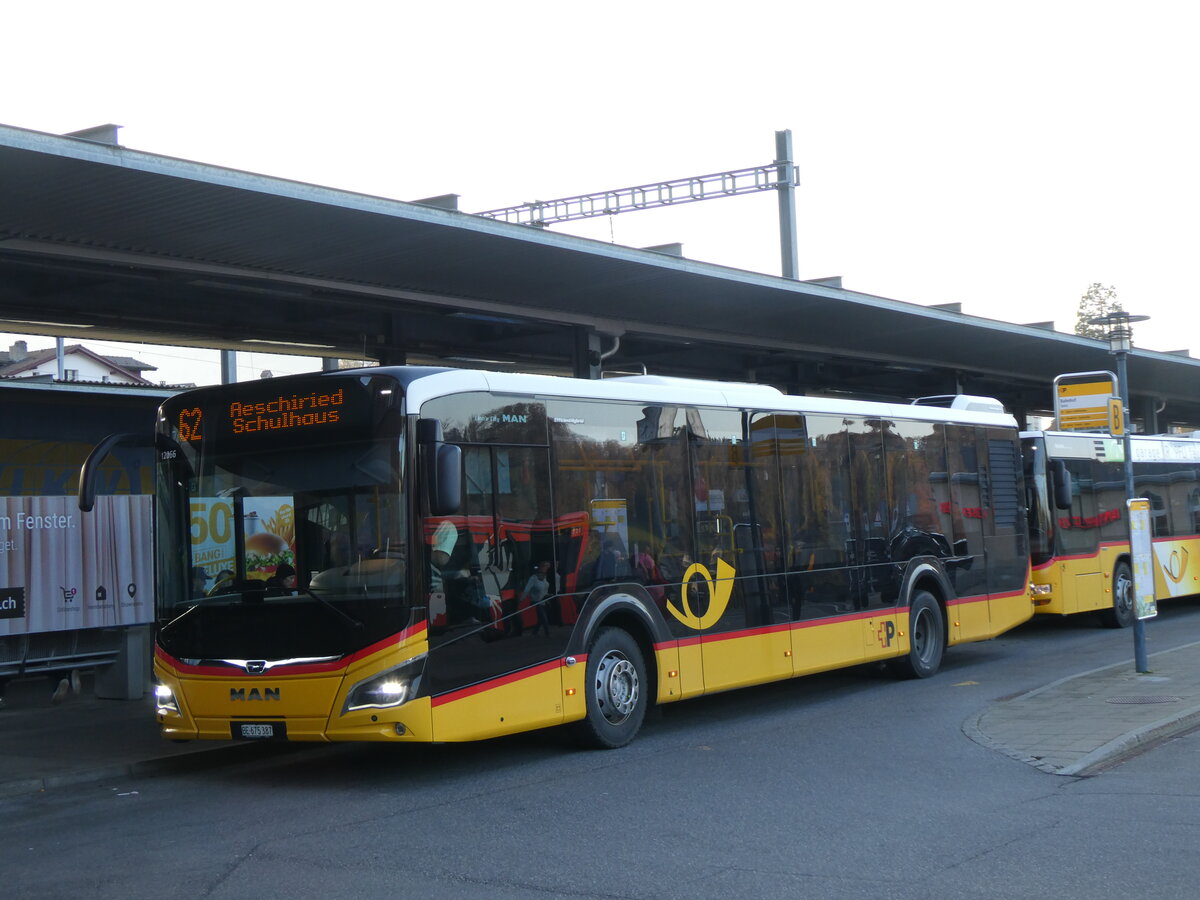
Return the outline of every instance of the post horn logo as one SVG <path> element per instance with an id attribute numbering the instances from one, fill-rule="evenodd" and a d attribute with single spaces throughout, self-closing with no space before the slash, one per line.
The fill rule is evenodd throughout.
<path id="1" fill-rule="evenodd" d="M 1183 579 L 1187 572 L 1188 564 L 1188 553 L 1186 547 L 1180 547 L 1172 551 L 1164 569 L 1166 575 L 1175 583 L 1180 583 Z"/>
<path id="2" fill-rule="evenodd" d="M 715 624 L 722 616 L 730 601 L 736 569 L 718 557 L 717 564 L 717 576 L 715 582 L 704 565 L 697 563 L 690 566 L 683 575 L 682 599 L 683 609 L 679 609 L 672 601 L 668 600 L 666 604 L 668 612 L 684 625 L 695 630 L 704 630 Z M 691 608 L 688 597 L 688 589 L 692 579 L 696 574 L 701 577 L 708 593 L 709 602 L 704 616 L 697 616 Z"/>

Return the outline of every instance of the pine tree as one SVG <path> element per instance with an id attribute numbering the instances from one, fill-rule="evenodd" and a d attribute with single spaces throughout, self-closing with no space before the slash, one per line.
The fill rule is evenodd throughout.
<path id="1" fill-rule="evenodd" d="M 1103 325 L 1090 324 L 1090 319 L 1100 317 L 1116 311 L 1123 311 L 1123 307 L 1117 297 L 1116 288 L 1093 282 L 1079 301 L 1075 331 L 1077 335 L 1103 340 L 1107 338 L 1107 330 Z"/>

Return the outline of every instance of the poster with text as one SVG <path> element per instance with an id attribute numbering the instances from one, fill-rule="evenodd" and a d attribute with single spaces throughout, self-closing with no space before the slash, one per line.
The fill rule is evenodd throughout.
<path id="1" fill-rule="evenodd" d="M 99 496 L 93 512 L 81 513 L 74 496 L 0 497 L 0 636 L 139 624 L 153 621 L 154 601 L 152 542 L 152 498 L 148 495 Z"/>

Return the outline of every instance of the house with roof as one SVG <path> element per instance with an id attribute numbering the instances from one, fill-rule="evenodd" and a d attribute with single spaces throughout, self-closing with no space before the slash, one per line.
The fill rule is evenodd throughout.
<path id="1" fill-rule="evenodd" d="M 156 367 L 129 357 L 104 356 L 89 349 L 80 343 L 63 347 L 63 381 L 76 382 L 95 382 L 119 384 L 153 385 L 142 373 L 156 371 Z M 58 351 L 55 347 L 39 350 L 30 350 L 25 340 L 16 340 L 7 351 L 0 351 L 0 378 L 16 378 L 50 382 L 58 380 Z"/>

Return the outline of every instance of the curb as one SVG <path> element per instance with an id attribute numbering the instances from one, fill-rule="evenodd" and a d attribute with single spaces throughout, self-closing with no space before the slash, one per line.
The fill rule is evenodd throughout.
<path id="1" fill-rule="evenodd" d="M 170 756 L 104 766 L 42 777 L 19 779 L 0 783 L 0 799 L 45 792 L 50 790 L 130 777 L 148 778 L 213 768 L 233 762 L 250 761 L 273 752 L 298 750 L 311 744 L 249 743 L 203 748 Z"/>
<path id="2" fill-rule="evenodd" d="M 1004 745 L 983 731 L 980 726 L 981 721 L 997 704 L 1023 700 L 1038 696 L 1066 683 L 1128 666 L 1129 662 L 1121 662 L 1067 676 L 1001 701 L 995 701 L 963 722 L 961 729 L 965 736 L 980 746 L 1029 765 L 1049 774 L 1072 777 L 1086 777 L 1157 743 L 1200 726 L 1200 705 L 1195 705 L 1184 710 L 1128 732 L 1108 741 L 1069 765 L 1059 768 L 1043 763 L 1040 757 L 1033 757 Z M 1200 641 L 1152 653 L 1151 658 L 1200 646 Z"/>
<path id="3" fill-rule="evenodd" d="M 1016 761 L 1024 763 L 1049 774 L 1062 774 L 1061 770 L 1043 765 L 1038 758 L 1029 756 L 1003 744 L 991 737 L 979 727 L 979 722 L 990 710 L 990 706 L 969 717 L 962 725 L 961 730 L 966 737 L 975 743 L 986 749 L 1000 754 Z M 1031 692 L 1010 699 L 1016 699 L 1029 696 Z"/>
<path id="4" fill-rule="evenodd" d="M 1177 715 L 1164 718 L 1144 727 L 1125 734 L 1108 742 L 1085 756 L 1072 765 L 1056 770 L 1053 774 L 1068 776 L 1087 776 L 1118 761 L 1140 749 L 1146 748 L 1167 739 L 1200 726 L 1200 704 Z"/>

